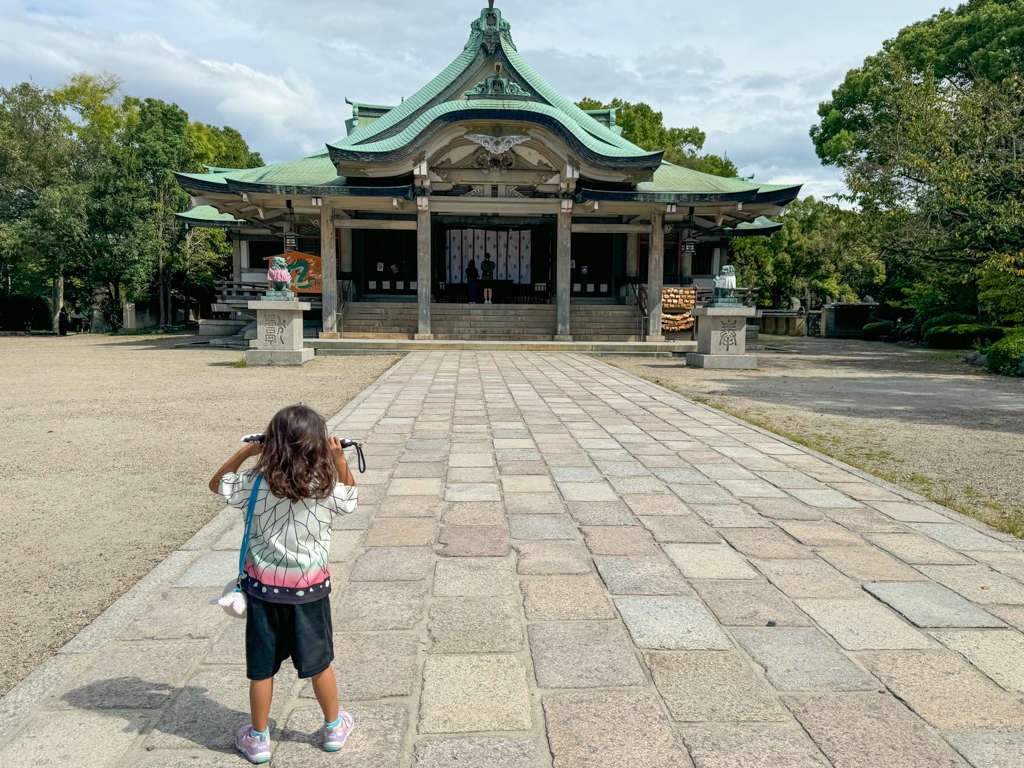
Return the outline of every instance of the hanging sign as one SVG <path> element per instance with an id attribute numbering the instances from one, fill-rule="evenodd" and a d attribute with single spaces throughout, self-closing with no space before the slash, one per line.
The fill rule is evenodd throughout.
<path id="1" fill-rule="evenodd" d="M 286 251 L 298 251 L 298 234 L 286 234 L 285 237 L 285 247 L 284 245 Z"/>
<path id="2" fill-rule="evenodd" d="M 696 242 L 689 241 L 684 243 L 684 253 L 689 254 L 694 254 L 696 251 Z"/>

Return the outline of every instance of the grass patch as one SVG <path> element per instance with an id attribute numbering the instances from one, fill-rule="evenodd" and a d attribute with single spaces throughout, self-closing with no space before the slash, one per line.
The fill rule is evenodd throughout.
<path id="1" fill-rule="evenodd" d="M 243 358 L 236 362 L 231 364 L 231 367 L 236 368 L 247 368 L 247 360 L 244 356 Z"/>

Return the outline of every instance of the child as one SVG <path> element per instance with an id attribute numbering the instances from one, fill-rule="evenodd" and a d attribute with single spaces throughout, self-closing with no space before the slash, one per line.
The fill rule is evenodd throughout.
<path id="1" fill-rule="evenodd" d="M 241 588 L 246 595 L 246 660 L 252 722 L 237 731 L 236 746 L 252 764 L 270 760 L 269 719 L 274 677 L 285 659 L 291 658 L 300 678 L 311 679 L 313 691 L 324 713 L 324 750 L 331 752 L 341 750 L 354 724 L 351 715 L 339 711 L 336 682 L 331 665 L 334 655 L 330 602 L 329 552 L 333 514 L 353 512 L 358 494 L 339 439 L 328 436 L 325 420 L 308 406 L 291 406 L 280 411 L 270 423 L 264 445 L 247 444 L 216 473 L 208 486 L 232 506 L 245 510 L 258 476 L 262 477 L 257 493 Z M 251 456 L 259 456 L 254 471 L 238 473 L 241 464 Z"/>

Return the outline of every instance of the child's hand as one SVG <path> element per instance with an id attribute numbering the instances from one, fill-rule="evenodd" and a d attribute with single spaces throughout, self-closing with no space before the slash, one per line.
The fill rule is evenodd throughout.
<path id="1" fill-rule="evenodd" d="M 347 460 L 345 456 L 344 449 L 341 444 L 341 440 L 336 437 L 328 437 L 328 446 L 335 461 L 342 461 L 347 463 Z"/>

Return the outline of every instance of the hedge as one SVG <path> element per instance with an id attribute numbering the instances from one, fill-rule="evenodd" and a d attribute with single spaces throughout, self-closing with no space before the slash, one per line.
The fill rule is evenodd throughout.
<path id="1" fill-rule="evenodd" d="M 1005 334 L 1007 329 L 977 324 L 958 324 L 960 325 L 942 326 L 933 328 L 926 333 L 924 339 L 927 346 L 936 349 L 970 349 L 976 341 L 999 341 Z"/>
<path id="2" fill-rule="evenodd" d="M 963 313 L 955 312 L 950 312 L 929 319 L 923 322 L 921 326 L 922 337 L 934 328 L 970 324 L 976 324 L 979 322 L 977 317 Z"/>
<path id="3" fill-rule="evenodd" d="M 987 354 L 987 365 L 990 372 L 1011 376 L 1024 376 L 1024 333 L 1016 332 L 1006 336 L 1001 340 L 992 345 Z"/>
<path id="4" fill-rule="evenodd" d="M 868 323 L 863 329 L 864 338 L 868 340 L 878 340 L 892 335 L 895 330 L 895 323 L 888 321 Z"/>

